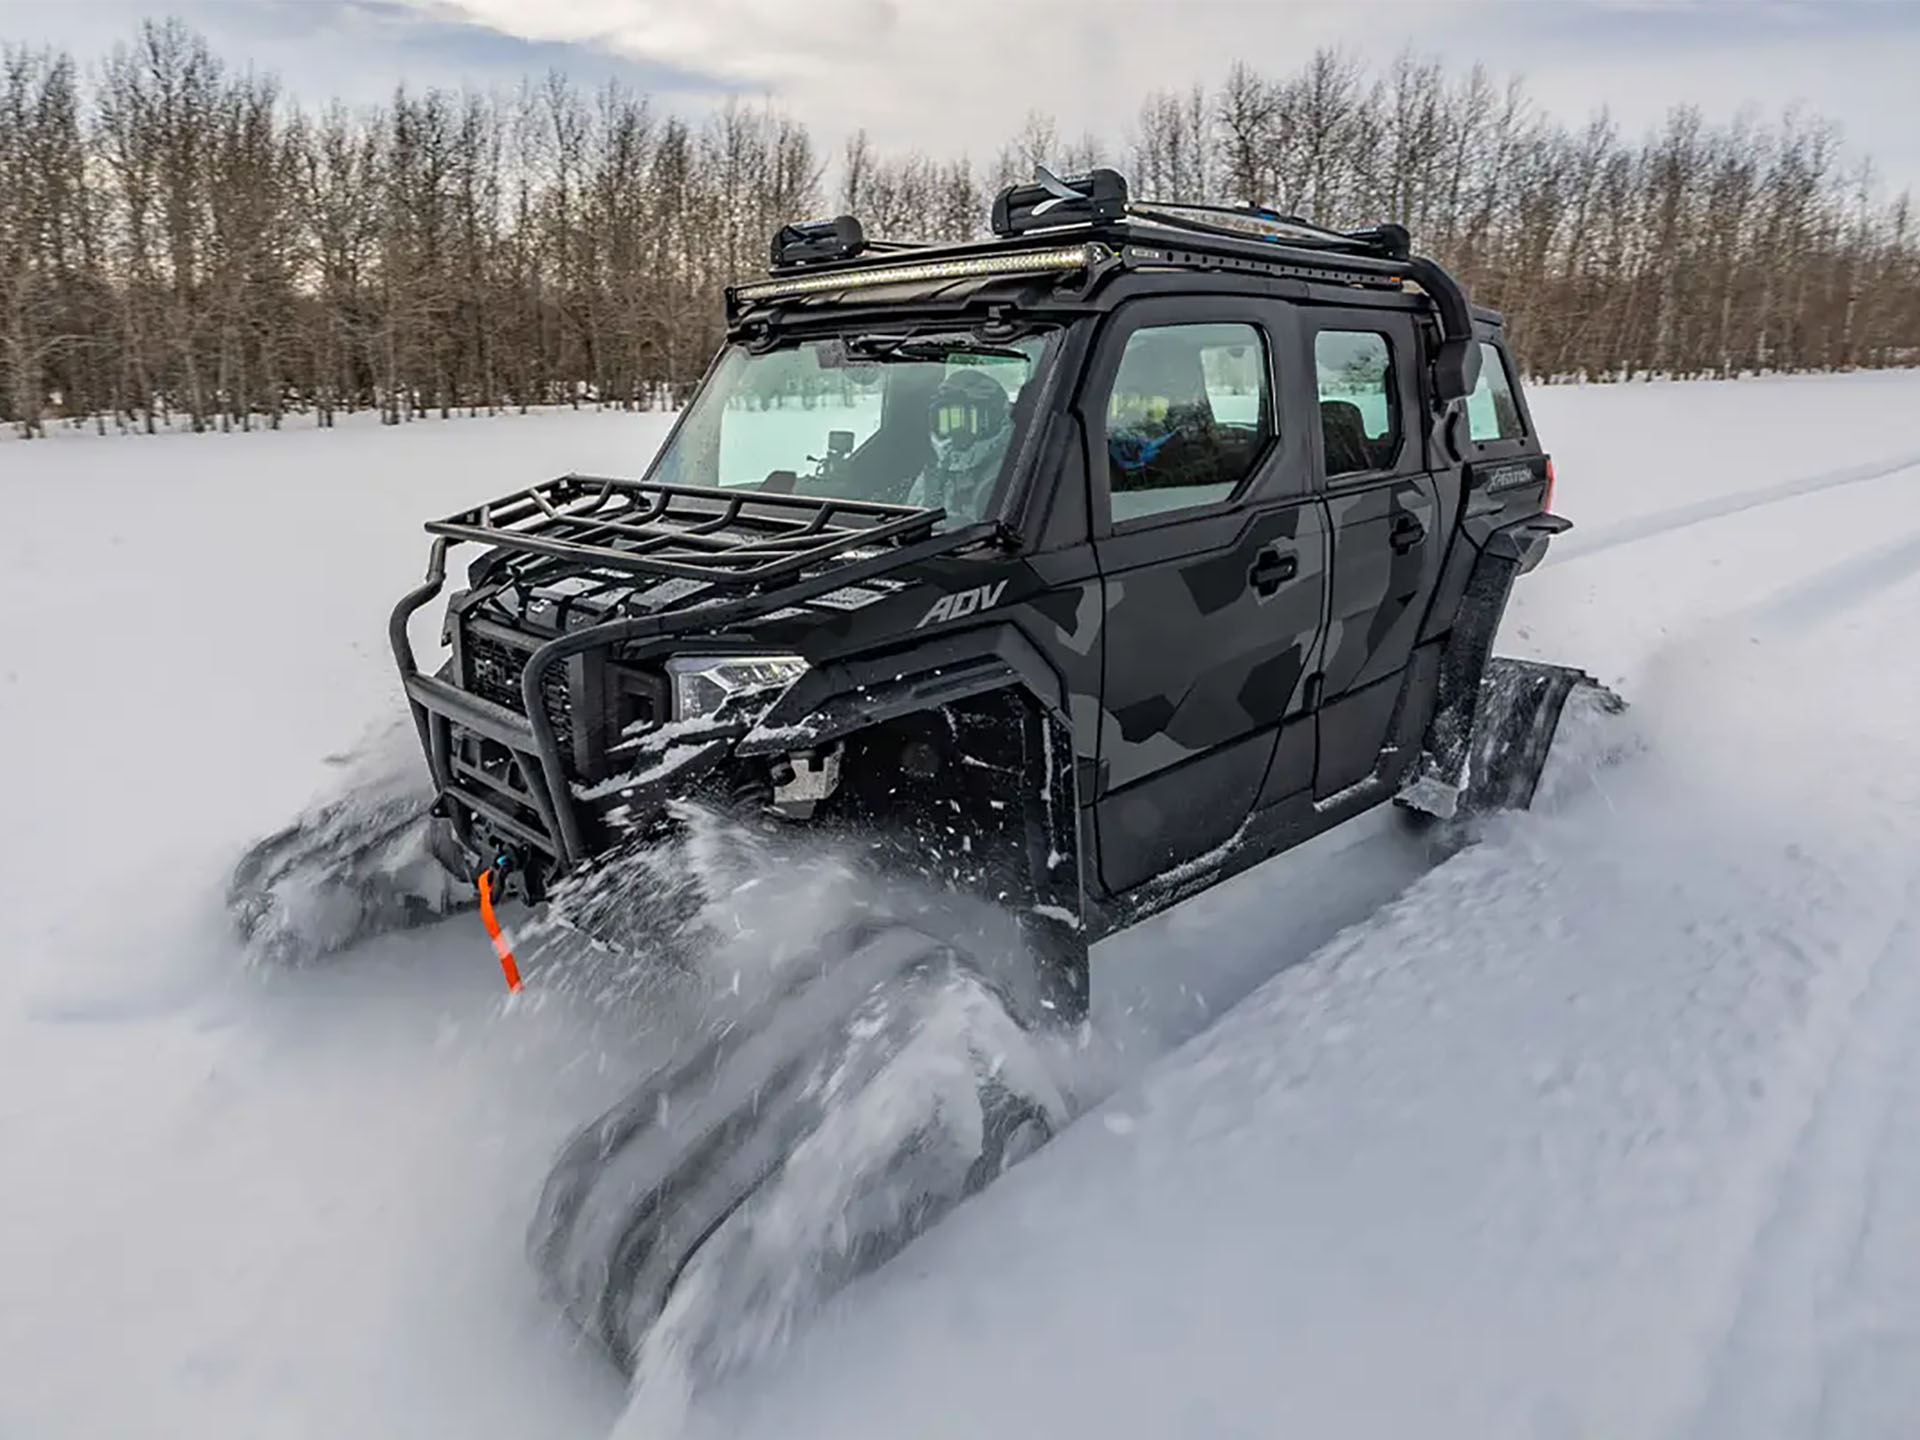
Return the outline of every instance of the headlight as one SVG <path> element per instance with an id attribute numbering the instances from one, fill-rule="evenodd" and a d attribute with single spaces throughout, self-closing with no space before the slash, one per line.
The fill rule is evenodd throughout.
<path id="1" fill-rule="evenodd" d="M 724 656 L 690 656 L 670 658 L 666 666 L 672 688 L 675 721 L 711 718 L 729 701 L 760 695 L 770 702 L 808 670 L 808 663 L 799 656 L 780 654 Z"/>

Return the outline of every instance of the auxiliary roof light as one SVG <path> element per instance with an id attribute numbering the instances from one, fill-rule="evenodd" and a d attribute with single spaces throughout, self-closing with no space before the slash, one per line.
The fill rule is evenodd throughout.
<path id="1" fill-rule="evenodd" d="M 753 302 L 900 283 L 1025 274 L 1064 273 L 1092 268 L 1112 256 L 1109 248 L 1096 242 L 1059 247 L 927 262 L 864 267 L 788 279 L 776 279 L 737 286 L 732 293 L 738 302 Z"/>

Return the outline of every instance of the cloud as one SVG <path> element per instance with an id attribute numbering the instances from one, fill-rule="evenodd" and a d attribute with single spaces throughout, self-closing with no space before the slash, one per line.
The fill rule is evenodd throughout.
<path id="1" fill-rule="evenodd" d="M 578 46 L 703 74 L 776 98 L 816 128 L 828 143 L 864 125 L 883 146 L 988 155 L 1036 108 L 1054 115 L 1064 136 L 1093 132 L 1113 144 L 1123 141 L 1142 96 L 1153 90 L 1216 82 L 1242 57 L 1268 73 L 1285 73 L 1328 44 L 1380 63 L 1407 45 L 1464 66 L 1482 59 L 1501 72 L 1524 72 L 1536 101 L 1574 124 L 1605 104 L 1633 131 L 1652 125 L 1674 104 L 1697 103 L 1718 119 L 1751 102 L 1770 112 L 1797 98 L 1840 120 L 1854 143 L 1878 152 L 1896 181 L 1920 180 L 1910 76 L 1920 72 L 1920 7 L 1869 0 L 1167 0 L 540 0 L 409 0 L 424 12 L 530 40 Z"/>
<path id="2" fill-rule="evenodd" d="M 1381 64 L 1407 45 L 1462 67 L 1483 60 L 1498 74 L 1523 74 L 1534 102 L 1574 125 L 1605 104 L 1630 134 L 1655 126 L 1674 104 L 1695 103 L 1720 120 L 1751 104 L 1770 115 L 1795 100 L 1840 122 L 1852 146 L 1874 153 L 1889 183 L 1920 185 L 1920 125 L 1911 76 L 1920 75 L 1920 5 L 1878 0 L 248 0 L 175 0 L 164 8 L 203 30 L 227 59 L 277 71 L 303 99 L 379 100 L 396 85 L 501 85 L 558 67 L 587 87 L 616 76 L 684 113 L 697 113 L 731 94 L 768 95 L 812 126 L 825 153 L 860 126 L 883 148 L 990 158 L 1033 109 L 1053 115 L 1064 138 L 1092 132 L 1116 149 L 1124 144 L 1142 98 L 1153 90 L 1217 83 L 1238 58 L 1272 75 L 1289 72 L 1325 44 Z M 0 38 L 49 40 L 96 54 L 155 11 L 151 0 L 0 0 Z"/>
<path id="3" fill-rule="evenodd" d="M 1235 58 L 1249 55 L 1273 71 L 1290 68 L 1322 44 L 1353 44 L 1378 33 L 1384 17 L 1404 40 L 1424 37 L 1473 0 L 1429 0 L 1425 3 L 1337 3 L 1333 0 L 1099 0 L 812 0 L 804 5 L 785 0 L 420 0 L 438 13 L 456 13 L 473 23 L 541 39 L 603 46 L 622 54 L 714 73 L 773 95 L 830 135 L 865 126 L 885 145 L 982 152 L 998 145 L 1035 108 L 1054 114 L 1066 135 L 1090 131 L 1118 141 L 1148 91 L 1219 79 Z"/>
<path id="4" fill-rule="evenodd" d="M 556 67 L 588 87 L 613 77 L 691 109 L 715 101 L 736 87 L 724 77 L 623 54 L 607 44 L 542 39 L 511 26 L 476 23 L 449 6 L 398 0 L 176 0 L 156 5 L 152 0 L 0 0 L 0 40 L 64 48 L 85 61 L 95 61 L 134 36 L 143 21 L 175 16 L 200 33 L 227 64 L 278 74 L 292 94 L 309 102 L 340 98 L 355 104 L 384 100 L 402 82 L 410 87 L 508 86 Z"/>

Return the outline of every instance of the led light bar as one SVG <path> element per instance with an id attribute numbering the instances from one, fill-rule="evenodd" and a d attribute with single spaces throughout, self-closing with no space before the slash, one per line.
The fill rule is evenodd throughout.
<path id="1" fill-rule="evenodd" d="M 1108 247 L 1094 242 L 1052 249 L 1015 252 L 949 260 L 867 267 L 790 279 L 779 279 L 740 285 L 733 290 L 735 300 L 744 303 L 900 283 L 1023 274 L 1060 273 L 1089 269 L 1112 256 Z"/>

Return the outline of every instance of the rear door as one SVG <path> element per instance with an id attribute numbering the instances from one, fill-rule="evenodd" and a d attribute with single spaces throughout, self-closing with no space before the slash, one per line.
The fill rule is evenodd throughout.
<path id="1" fill-rule="evenodd" d="M 1162 297 L 1131 302 L 1109 320 L 1081 395 L 1081 415 L 1089 440 L 1095 544 L 1105 597 L 1104 673 L 1094 813 L 1102 878 L 1110 891 L 1124 891 L 1229 842 L 1263 796 L 1311 784 L 1311 743 L 1287 747 L 1292 775 L 1270 773 L 1280 731 L 1303 716 L 1322 629 L 1328 553 L 1324 512 L 1310 492 L 1309 437 L 1276 422 L 1277 357 L 1297 352 L 1295 309 L 1249 297 Z"/>
<path id="2" fill-rule="evenodd" d="M 1424 415 L 1417 382 L 1416 339 L 1410 315 L 1396 310 L 1317 308 L 1303 312 L 1317 395 L 1318 424 L 1314 426 L 1314 463 L 1326 496 L 1332 544 L 1328 626 L 1321 691 L 1316 797 L 1329 797 L 1361 781 L 1374 769 L 1393 719 L 1401 681 L 1439 577 L 1445 542 L 1436 478 L 1427 471 Z"/>
<path id="3" fill-rule="evenodd" d="M 1465 442 L 1460 448 L 1467 461 L 1464 517 L 1467 533 L 1478 545 L 1495 529 L 1544 509 L 1549 502 L 1549 467 L 1535 434 L 1503 347 L 1493 340 L 1480 341 L 1481 374 L 1463 409 L 1464 415 L 1455 417 L 1455 437 L 1465 431 Z"/>

